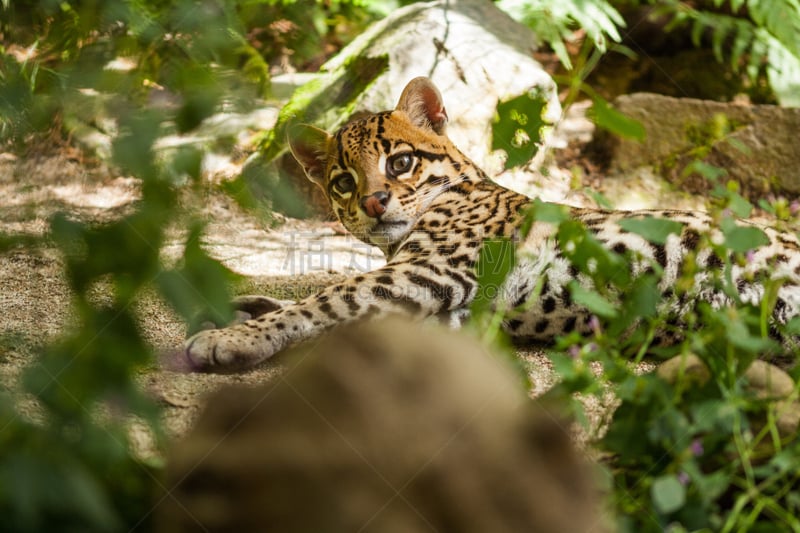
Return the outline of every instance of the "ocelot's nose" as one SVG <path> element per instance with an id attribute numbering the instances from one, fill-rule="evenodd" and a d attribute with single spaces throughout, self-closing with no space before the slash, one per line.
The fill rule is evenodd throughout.
<path id="1" fill-rule="evenodd" d="M 378 191 L 369 196 L 363 197 L 360 201 L 361 206 L 367 215 L 374 218 L 378 218 L 386 211 L 388 203 L 390 199 L 390 193 L 383 191 Z"/>

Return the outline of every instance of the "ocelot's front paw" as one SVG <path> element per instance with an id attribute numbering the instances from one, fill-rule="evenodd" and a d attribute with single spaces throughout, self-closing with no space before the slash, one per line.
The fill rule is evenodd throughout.
<path id="1" fill-rule="evenodd" d="M 191 371 L 226 373 L 238 371 L 250 368 L 265 360 L 273 354 L 272 347 L 246 326 L 242 325 L 228 328 L 201 331 L 188 339 L 184 344 L 184 351 L 185 361 Z"/>

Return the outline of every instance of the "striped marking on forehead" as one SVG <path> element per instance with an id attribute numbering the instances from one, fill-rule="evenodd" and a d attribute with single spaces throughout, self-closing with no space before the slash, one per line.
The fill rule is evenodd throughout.
<path id="1" fill-rule="evenodd" d="M 351 165 L 360 154 L 373 136 L 371 129 L 368 125 L 366 120 L 360 120 L 348 124 L 341 129 L 336 135 L 339 167 L 344 169 Z"/>
<path id="2" fill-rule="evenodd" d="M 349 123 L 344 126 L 335 134 L 337 151 L 336 158 L 339 168 L 344 169 L 355 166 L 373 153 L 378 159 L 379 166 L 384 169 L 386 156 L 392 152 L 394 143 L 382 135 L 385 131 L 384 124 L 392 112 L 383 112 L 358 120 Z"/>

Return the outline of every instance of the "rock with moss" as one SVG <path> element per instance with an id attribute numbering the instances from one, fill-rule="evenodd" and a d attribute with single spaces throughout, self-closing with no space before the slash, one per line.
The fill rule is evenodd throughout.
<path id="1" fill-rule="evenodd" d="M 617 109 L 642 123 L 646 131 L 646 140 L 641 143 L 631 140 L 603 140 L 610 158 L 611 174 L 627 174 L 639 167 L 652 166 L 662 175 L 677 185 L 690 191 L 705 192 L 713 186 L 706 177 L 692 170 L 698 161 L 722 170 L 721 179 L 737 181 L 746 195 L 758 199 L 768 192 L 796 195 L 800 191 L 800 153 L 797 149 L 796 135 L 800 127 L 800 109 L 765 105 L 742 105 L 687 98 L 674 98 L 654 94 L 639 93 L 618 97 L 615 102 Z"/>

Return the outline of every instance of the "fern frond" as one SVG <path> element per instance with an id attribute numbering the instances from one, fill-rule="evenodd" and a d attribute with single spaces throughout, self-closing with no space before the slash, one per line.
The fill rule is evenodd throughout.
<path id="1" fill-rule="evenodd" d="M 794 55 L 800 57 L 800 3 L 796 0 L 749 0 L 747 4 L 749 14 L 757 26 L 764 28 L 776 41 L 782 44 L 785 49 Z"/>
<path id="2" fill-rule="evenodd" d="M 750 25 L 745 22 L 737 21 L 732 42 L 730 54 L 730 63 L 733 68 L 737 68 L 743 56 L 750 47 L 752 42 L 755 37 Z"/>
<path id="3" fill-rule="evenodd" d="M 615 8 L 606 0 L 500 0 L 497 5 L 517 20 L 531 27 L 538 37 L 551 46 L 564 66 L 571 70 L 572 65 L 564 43 L 570 39 L 573 31 L 578 28 L 582 28 L 598 50 L 605 52 L 607 48 L 607 41 L 621 42 L 619 28 L 625 25 L 623 18 Z"/>
<path id="4" fill-rule="evenodd" d="M 796 54 L 786 49 L 781 42 L 776 42 L 773 37 L 769 36 L 764 39 L 769 42 L 767 57 L 768 63 L 767 74 L 770 85 L 775 93 L 779 98 L 780 103 L 785 106 L 800 107 L 800 61 Z"/>
<path id="5" fill-rule="evenodd" d="M 728 60 L 734 69 L 742 69 L 753 80 L 766 73 L 773 90 L 782 105 L 800 106 L 800 0 L 713 0 L 711 9 L 729 6 L 733 13 L 741 13 L 745 9 L 749 18 L 694 8 L 691 3 L 678 0 L 638 0 L 655 7 L 654 13 L 671 17 L 664 31 L 669 31 L 679 26 L 689 26 L 694 45 L 699 46 L 706 35 L 710 35 L 712 51 L 719 62 Z M 576 28 L 582 28 L 598 50 L 604 53 L 609 40 L 616 42 L 621 40 L 619 29 L 625 26 L 623 19 L 609 0 L 499 0 L 498 6 L 533 29 L 537 36 L 552 47 L 561 61 L 568 69 L 572 68 L 565 44 Z"/>
<path id="6" fill-rule="evenodd" d="M 671 13 L 673 18 L 668 26 L 668 30 L 684 24 L 690 25 L 692 41 L 696 46 L 700 45 L 703 35 L 710 34 L 712 49 L 717 60 L 721 62 L 727 58 L 734 69 L 742 68 L 752 81 L 766 71 L 770 85 L 783 106 L 800 106 L 800 0 L 714 0 L 714 6 L 720 7 L 727 2 L 735 14 L 746 5 L 750 19 L 696 9 L 687 4 L 673 0 L 649 0 L 653 4 L 658 5 L 661 13 Z"/>

